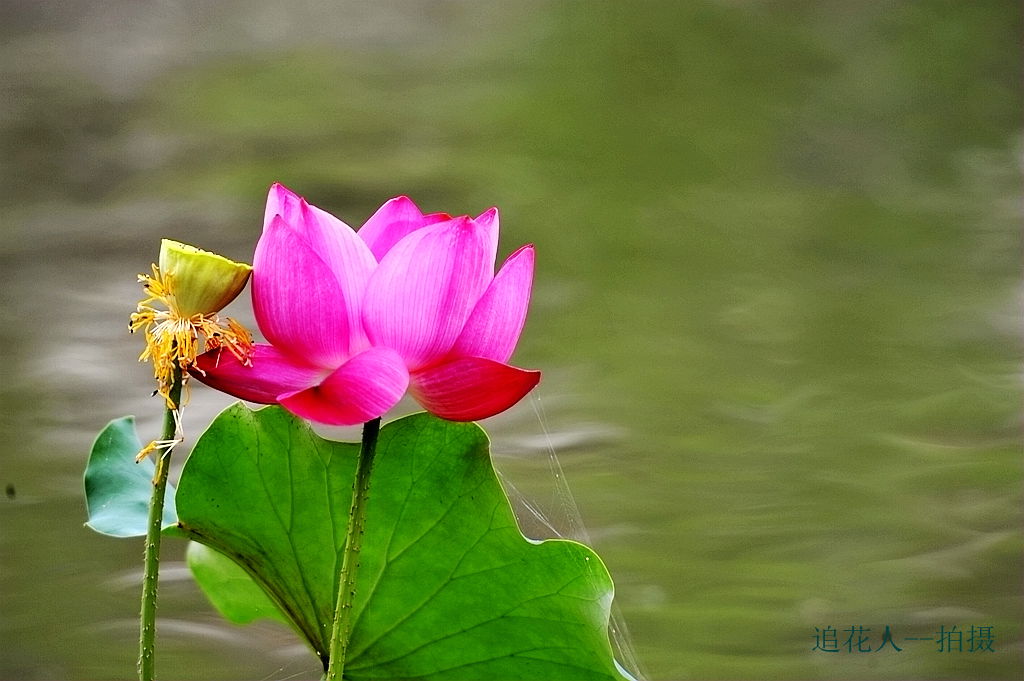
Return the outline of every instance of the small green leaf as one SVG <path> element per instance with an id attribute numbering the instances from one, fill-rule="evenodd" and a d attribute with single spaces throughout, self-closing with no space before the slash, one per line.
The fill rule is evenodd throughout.
<path id="1" fill-rule="evenodd" d="M 226 556 L 198 542 L 190 542 L 186 554 L 186 560 L 197 581 L 211 602 L 230 621 L 237 624 L 246 624 L 261 618 L 275 619 L 287 624 L 288 620 L 274 604 L 267 595 L 239 565 Z"/>
<path id="2" fill-rule="evenodd" d="M 613 586 L 598 556 L 582 544 L 559 540 L 532 542 L 523 537 L 491 465 L 486 435 L 477 425 L 444 421 L 423 413 L 390 422 L 381 430 L 357 577 L 352 633 L 345 668 L 346 679 L 624 679 L 613 660 L 607 629 Z M 358 445 L 323 440 L 301 420 L 274 406 L 254 412 L 239 404 L 224 411 L 199 440 L 182 474 L 177 498 L 184 533 L 233 558 L 268 593 L 325 662 L 332 619 Z M 213 601 L 230 616 L 232 596 L 222 591 Z M 207 593 L 221 589 L 201 574 L 195 575 Z"/>
<path id="3" fill-rule="evenodd" d="M 87 526 L 100 533 L 117 537 L 144 536 L 147 530 L 148 511 L 155 468 L 154 462 L 149 457 L 136 464 L 135 457 L 143 449 L 135 430 L 134 417 L 128 416 L 113 420 L 100 432 L 93 445 L 84 476 L 85 491 L 88 516 Z M 163 523 L 165 528 L 177 523 L 174 488 L 168 485 L 165 501 Z"/>

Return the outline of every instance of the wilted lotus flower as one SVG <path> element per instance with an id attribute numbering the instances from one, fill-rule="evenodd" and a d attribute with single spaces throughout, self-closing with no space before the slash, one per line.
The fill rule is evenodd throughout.
<path id="1" fill-rule="evenodd" d="M 219 255 L 169 239 L 162 239 L 158 265 L 152 266 L 153 276 L 138 275 L 147 295 L 131 316 L 131 332 L 144 329 L 146 344 L 139 361 L 152 360 L 159 393 L 164 397 L 170 409 L 177 409 L 170 396 L 175 368 L 185 372 L 196 359 L 202 338 L 207 349 L 227 348 L 240 363 L 248 362 L 251 349 L 251 338 L 247 330 L 229 317 L 222 323 L 216 314 L 240 293 L 249 277 L 252 268 L 248 265 L 231 261 Z M 165 309 L 154 308 L 153 303 L 160 303 Z"/>
<path id="2" fill-rule="evenodd" d="M 251 367 L 231 356 L 208 352 L 197 359 L 197 379 L 239 398 L 262 403 L 278 403 L 300 416 L 325 424 L 354 425 L 383 415 L 408 391 L 429 411 L 446 419 L 466 421 L 486 418 L 513 406 L 538 383 L 541 374 L 507 365 L 524 324 L 532 285 L 534 249 L 525 245 L 508 258 L 496 276 L 494 270 L 498 238 L 498 212 L 493 207 L 475 219 L 438 214 L 425 215 L 405 196 L 389 200 L 356 232 L 335 217 L 311 205 L 278 183 L 270 189 L 262 235 L 255 251 L 252 294 L 256 320 L 269 344 L 255 344 Z"/>

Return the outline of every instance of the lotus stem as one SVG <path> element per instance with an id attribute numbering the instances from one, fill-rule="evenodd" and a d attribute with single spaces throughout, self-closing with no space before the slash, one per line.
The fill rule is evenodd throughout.
<path id="1" fill-rule="evenodd" d="M 337 602 L 334 614 L 326 681 L 342 681 L 348 645 L 351 634 L 353 601 L 355 596 L 356 573 L 359 566 L 359 556 L 364 530 L 370 483 L 381 419 L 377 418 L 366 423 L 363 429 L 361 446 L 356 468 L 344 551 L 339 581 Z"/>
<path id="2" fill-rule="evenodd" d="M 140 681 L 153 681 L 155 665 L 155 623 L 159 570 L 159 557 L 162 533 L 164 503 L 172 450 L 177 438 L 178 424 L 178 409 L 182 392 L 183 376 L 180 367 L 176 363 L 168 396 L 168 404 L 164 417 L 162 436 L 156 448 L 156 467 L 153 480 L 153 489 L 149 508 L 148 525 L 144 553 L 144 566 L 143 587 L 140 620 L 140 637 L 139 658 L 137 668 Z"/>

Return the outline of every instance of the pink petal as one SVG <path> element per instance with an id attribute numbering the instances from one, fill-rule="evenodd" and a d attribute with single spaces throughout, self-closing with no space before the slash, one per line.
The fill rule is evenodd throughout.
<path id="1" fill-rule="evenodd" d="M 301 206 L 302 223 L 308 243 L 331 267 L 336 274 L 347 279 L 352 279 L 356 274 L 363 284 L 376 267 L 377 261 L 365 243 L 349 226 L 326 211 L 302 201 Z"/>
<path id="2" fill-rule="evenodd" d="M 266 339 L 287 354 L 300 357 L 312 364 L 334 369 L 350 355 L 350 315 L 346 307 L 348 297 L 331 268 L 279 215 L 275 217 L 256 245 L 252 281 L 253 308 L 257 322 Z"/>
<path id="3" fill-rule="evenodd" d="M 494 272 L 494 264 L 496 259 L 499 237 L 499 215 L 497 207 L 492 207 L 474 219 L 475 224 L 482 230 L 488 240 L 488 246 L 490 254 L 490 271 Z"/>
<path id="4" fill-rule="evenodd" d="M 387 254 L 371 277 L 363 303 L 363 325 L 372 344 L 393 348 L 404 358 L 411 371 L 442 358 L 453 345 L 477 302 L 492 278 L 493 262 L 488 252 L 489 234 L 466 216 L 416 231 L 400 241 Z"/>
<path id="5" fill-rule="evenodd" d="M 325 373 L 322 369 L 304 364 L 282 353 L 271 345 L 255 344 L 250 366 L 245 366 L 229 351 L 222 349 L 209 351 L 197 357 L 194 367 L 190 369 L 190 374 L 211 387 L 244 400 L 266 404 L 276 403 L 279 395 L 304 389 L 319 382 Z"/>
<path id="6" fill-rule="evenodd" d="M 397 403 L 408 387 L 409 376 L 402 358 L 391 349 L 375 347 L 367 350 L 355 356 L 315 387 L 281 395 L 280 402 L 285 408 L 302 417 L 318 422 L 333 425 L 352 425 L 365 422 L 381 416 Z"/>
<path id="7" fill-rule="evenodd" d="M 469 421 L 483 419 L 499 413 L 514 405 L 528 393 L 540 380 L 541 372 L 521 369 L 485 358 L 464 357 L 414 373 L 411 378 L 410 392 L 427 410 L 443 418 L 456 421 Z"/>
<path id="8" fill-rule="evenodd" d="M 271 188 L 267 204 L 264 231 L 268 230 L 273 223 L 274 216 L 279 214 L 284 221 L 327 265 L 334 274 L 344 295 L 344 307 L 348 317 L 349 341 L 348 354 L 356 353 L 368 346 L 360 322 L 360 304 L 366 284 L 377 262 L 367 246 L 349 226 L 329 213 L 309 204 L 302 198 L 281 185 L 276 184 Z"/>
<path id="9" fill-rule="evenodd" d="M 505 363 L 512 354 L 525 322 L 531 292 L 535 259 L 533 245 L 525 245 L 509 257 L 474 309 L 452 350 L 452 356 L 482 357 Z"/>
<path id="10" fill-rule="evenodd" d="M 275 216 L 281 216 L 288 225 L 297 224 L 300 220 L 300 206 L 302 198 L 279 183 L 274 183 L 269 189 L 264 219 L 264 232 L 269 228 Z"/>
<path id="11" fill-rule="evenodd" d="M 424 215 L 412 200 L 405 196 L 400 196 L 385 202 L 360 228 L 358 234 L 370 249 L 378 262 L 383 259 L 384 255 L 399 241 L 409 234 L 428 225 L 451 219 L 449 215 L 441 213 Z"/>
<path id="12" fill-rule="evenodd" d="M 335 273 L 346 279 L 354 279 L 363 285 L 377 262 L 363 240 L 345 223 L 329 213 L 309 203 L 280 184 L 274 184 L 271 189 L 266 209 L 264 231 L 269 228 L 275 215 L 279 215 L 291 229 L 307 242 L 310 248 L 319 254 Z"/>
<path id="13" fill-rule="evenodd" d="M 344 299 L 344 307 L 348 315 L 349 343 L 349 354 L 354 354 L 369 346 L 361 324 L 361 302 L 369 279 L 378 262 L 368 247 L 349 226 L 328 213 L 303 201 L 302 206 L 307 241 L 312 249 L 327 263 L 339 283 Z"/>

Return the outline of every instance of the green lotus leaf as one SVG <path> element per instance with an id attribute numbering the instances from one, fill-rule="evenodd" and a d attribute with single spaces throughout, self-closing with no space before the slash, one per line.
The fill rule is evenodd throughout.
<path id="1" fill-rule="evenodd" d="M 230 558 L 198 542 L 190 542 L 186 554 L 186 561 L 193 574 L 209 599 L 224 617 L 237 624 L 245 624 L 262 618 L 275 619 L 288 623 L 287 619 L 278 607 L 270 600 L 266 592 L 257 585 L 245 570 Z"/>
<path id="2" fill-rule="evenodd" d="M 416 414 L 387 424 L 380 433 L 355 588 L 352 631 L 344 670 L 346 679 L 624 679 L 613 658 L 607 631 L 613 586 L 599 556 L 583 545 L 566 540 L 531 541 L 523 537 L 492 467 L 485 433 L 475 424 L 447 422 L 427 414 Z M 224 411 L 198 441 L 182 473 L 177 496 L 180 528 L 190 537 L 233 559 L 263 590 L 234 592 L 199 569 L 193 573 L 216 606 L 234 620 L 265 594 L 311 645 L 325 667 L 359 445 L 328 441 L 315 434 L 306 423 L 275 406 L 252 411 L 238 403 Z"/>
<path id="3" fill-rule="evenodd" d="M 84 475 L 85 492 L 88 515 L 87 526 L 100 533 L 117 537 L 145 536 L 147 530 L 149 506 L 153 488 L 152 482 L 156 465 L 149 456 L 136 464 L 135 458 L 143 447 L 135 431 L 134 417 L 126 416 L 112 421 L 100 432 L 93 445 Z M 177 521 L 174 487 L 167 485 L 163 515 L 164 528 L 173 528 Z"/>

